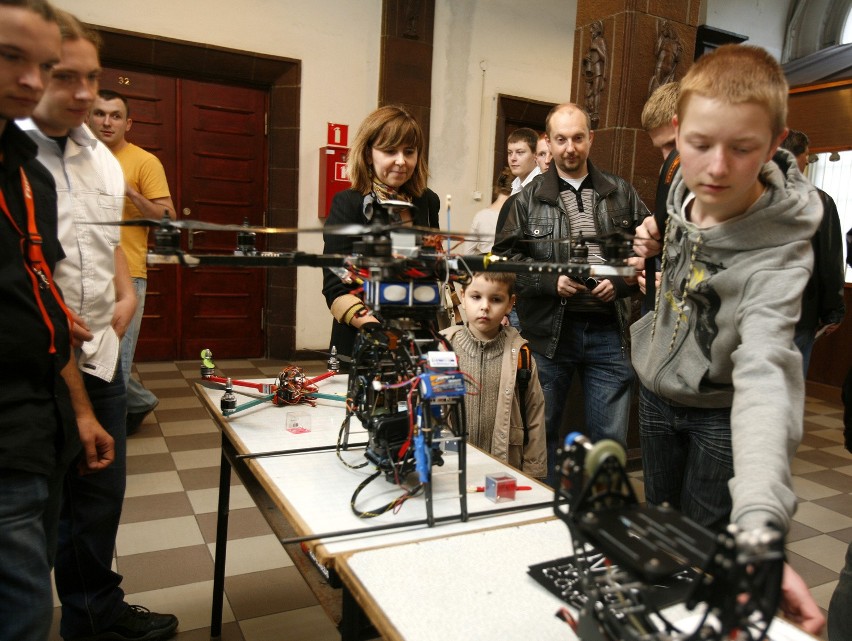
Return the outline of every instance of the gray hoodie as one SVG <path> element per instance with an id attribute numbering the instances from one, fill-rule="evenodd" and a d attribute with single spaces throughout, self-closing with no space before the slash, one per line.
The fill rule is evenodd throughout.
<path id="1" fill-rule="evenodd" d="M 669 222 L 667 226 L 660 291 L 656 312 L 647 314 L 631 326 L 633 365 L 644 387 L 666 400 L 691 407 L 718 408 L 731 407 L 731 429 L 735 476 L 729 483 L 733 501 L 732 521 L 749 530 L 772 521 L 786 530 L 797 503 L 791 488 L 790 461 L 802 437 L 804 389 L 800 354 L 793 343 L 794 328 L 800 314 L 802 294 L 811 273 L 813 258 L 810 241 L 822 217 L 822 207 L 816 191 L 798 170 L 792 155 L 780 149 L 773 161 L 764 165 L 760 177 L 767 190 L 745 214 L 702 230 L 684 218 L 683 205 L 689 193 L 679 173 L 675 178 L 668 199 Z"/>

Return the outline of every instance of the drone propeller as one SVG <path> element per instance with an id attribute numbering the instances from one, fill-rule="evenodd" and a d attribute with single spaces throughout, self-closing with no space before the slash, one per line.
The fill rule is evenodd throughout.
<path id="1" fill-rule="evenodd" d="M 571 255 L 577 260 L 586 260 L 589 256 L 589 247 L 587 243 L 593 243 L 599 246 L 602 257 L 605 262 L 615 261 L 623 263 L 628 258 L 634 255 L 632 247 L 632 234 L 618 230 L 595 236 L 585 236 L 581 233 L 578 237 L 573 239 L 569 238 L 549 239 L 542 238 L 530 239 L 521 239 L 520 242 L 531 243 L 550 243 L 569 246 Z"/>
<path id="2" fill-rule="evenodd" d="M 428 227 L 407 225 L 403 223 L 366 225 L 356 224 L 331 225 L 323 227 L 300 228 L 276 227 L 213 223 L 196 220 L 175 220 L 165 217 L 159 221 L 145 218 L 119 221 L 97 222 L 86 222 L 86 224 L 127 227 L 147 227 L 165 231 L 178 230 L 220 231 L 242 233 L 281 234 L 320 233 L 330 235 L 352 236 L 381 235 L 391 232 L 398 233 L 414 233 L 440 236 L 458 240 L 479 240 L 485 236 L 455 231 L 442 231 Z"/>
<path id="3" fill-rule="evenodd" d="M 442 230 L 423 226 L 406 225 L 401 223 L 386 225 L 379 224 L 367 225 L 350 224 L 325 226 L 321 231 L 328 235 L 359 236 L 370 235 L 379 236 L 389 233 L 414 234 L 438 236 L 460 241 L 469 240 L 476 241 L 491 238 L 491 235 L 461 231 Z"/>
<path id="4" fill-rule="evenodd" d="M 317 230 L 326 235 L 332 235 L 355 236 L 371 234 L 376 235 L 384 234 L 390 231 L 413 233 L 417 232 L 428 233 L 434 233 L 435 229 L 408 225 L 400 221 L 387 223 L 378 220 L 367 225 L 359 224 L 327 225 Z M 402 210 L 417 211 L 417 207 L 412 203 L 400 200 L 391 200 L 381 201 L 375 200 L 372 205 L 375 209 L 385 211 L 390 214 L 397 213 Z"/>
<path id="5" fill-rule="evenodd" d="M 378 221 L 365 225 L 352 224 L 340 225 L 326 225 L 322 230 L 324 234 L 329 235 L 359 236 L 366 235 L 383 235 L 389 233 L 415 234 L 439 236 L 453 240 L 462 241 L 467 240 L 476 241 L 490 238 L 490 235 L 477 234 L 464 231 L 445 231 L 429 227 L 408 224 L 403 222 L 385 223 Z M 392 214 L 404 209 L 416 211 L 418 207 L 406 201 L 396 200 L 379 201 L 373 201 L 373 208 L 385 210 Z"/>
<path id="6" fill-rule="evenodd" d="M 581 244 L 589 243 L 602 244 L 617 242 L 632 242 L 633 234 L 620 231 L 613 231 L 605 234 L 586 236 L 581 234 L 576 238 L 527 238 L 519 239 L 519 242 L 530 243 Z"/>
<path id="7" fill-rule="evenodd" d="M 212 231 L 225 231 L 241 233 L 249 232 L 269 234 L 323 233 L 323 228 L 291 228 L 213 223 L 195 220 L 172 220 L 165 217 L 159 221 L 150 219 L 139 219 L 104 222 L 88 222 L 84 223 L 110 226 L 135 227 L 148 227 L 166 230 L 177 229 Z"/>
<path id="8" fill-rule="evenodd" d="M 342 362 L 348 364 L 352 362 L 352 358 L 344 354 L 334 353 L 312 349 L 308 349 L 304 351 L 307 351 L 328 358 L 333 356 Z"/>
<path id="9" fill-rule="evenodd" d="M 404 209 L 408 209 L 416 211 L 418 207 L 412 203 L 406 201 L 390 199 L 383 201 L 376 200 L 375 203 L 378 207 L 385 209 L 391 212 L 395 212 Z"/>

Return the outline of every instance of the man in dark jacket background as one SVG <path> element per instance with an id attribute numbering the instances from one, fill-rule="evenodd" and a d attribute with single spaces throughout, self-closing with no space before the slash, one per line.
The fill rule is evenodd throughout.
<path id="1" fill-rule="evenodd" d="M 587 435 L 594 441 L 609 437 L 625 444 L 633 374 L 627 343 L 631 294 L 636 290 L 635 281 L 612 277 L 580 282 L 563 275 L 543 273 L 518 274 L 517 284 L 518 312 L 523 334 L 533 351 L 545 397 L 549 482 L 554 483 L 553 469 L 565 401 L 575 371 L 579 372 L 584 388 Z M 576 104 L 566 103 L 553 108 L 546 119 L 546 133 L 553 159 L 549 170 L 524 188 L 513 200 L 506 222 L 497 234 L 493 252 L 519 261 L 564 263 L 571 260 L 571 243 L 581 236 L 588 239 L 590 264 L 603 263 L 597 237 L 617 231 L 632 232 L 649 212 L 629 183 L 614 175 L 598 170 L 588 159 L 594 136 L 588 114 Z"/>

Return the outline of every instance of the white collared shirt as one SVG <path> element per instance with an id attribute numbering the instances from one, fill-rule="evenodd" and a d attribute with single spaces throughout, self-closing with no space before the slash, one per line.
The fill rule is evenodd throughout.
<path id="1" fill-rule="evenodd" d="M 17 123 L 38 145 L 38 159 L 51 173 L 56 183 L 59 239 L 66 257 L 57 263 L 54 276 L 68 306 L 85 320 L 95 338 L 82 344 L 78 364 L 82 371 L 110 382 L 115 374 L 120 352 L 120 340 L 111 325 L 115 304 L 115 250 L 119 245 L 120 227 L 84 224 L 88 222 L 120 221 L 122 217 L 125 183 L 121 167 L 108 148 L 96 139 L 86 125 L 70 130 L 64 153 L 58 143 L 42 133 L 30 118 Z"/>
<path id="2" fill-rule="evenodd" d="M 537 176 L 541 174 L 541 169 L 537 164 L 522 182 L 519 177 L 515 177 L 512 183 L 512 195 L 518 193 Z"/>

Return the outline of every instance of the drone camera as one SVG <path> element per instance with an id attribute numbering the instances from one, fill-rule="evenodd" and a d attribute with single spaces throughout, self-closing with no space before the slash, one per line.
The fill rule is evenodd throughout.
<path id="1" fill-rule="evenodd" d="M 441 302 L 441 291 L 439 283 L 435 281 L 394 282 L 383 282 L 365 281 L 364 285 L 365 299 L 371 307 L 377 309 L 383 306 L 400 306 L 409 307 L 438 306 Z"/>

